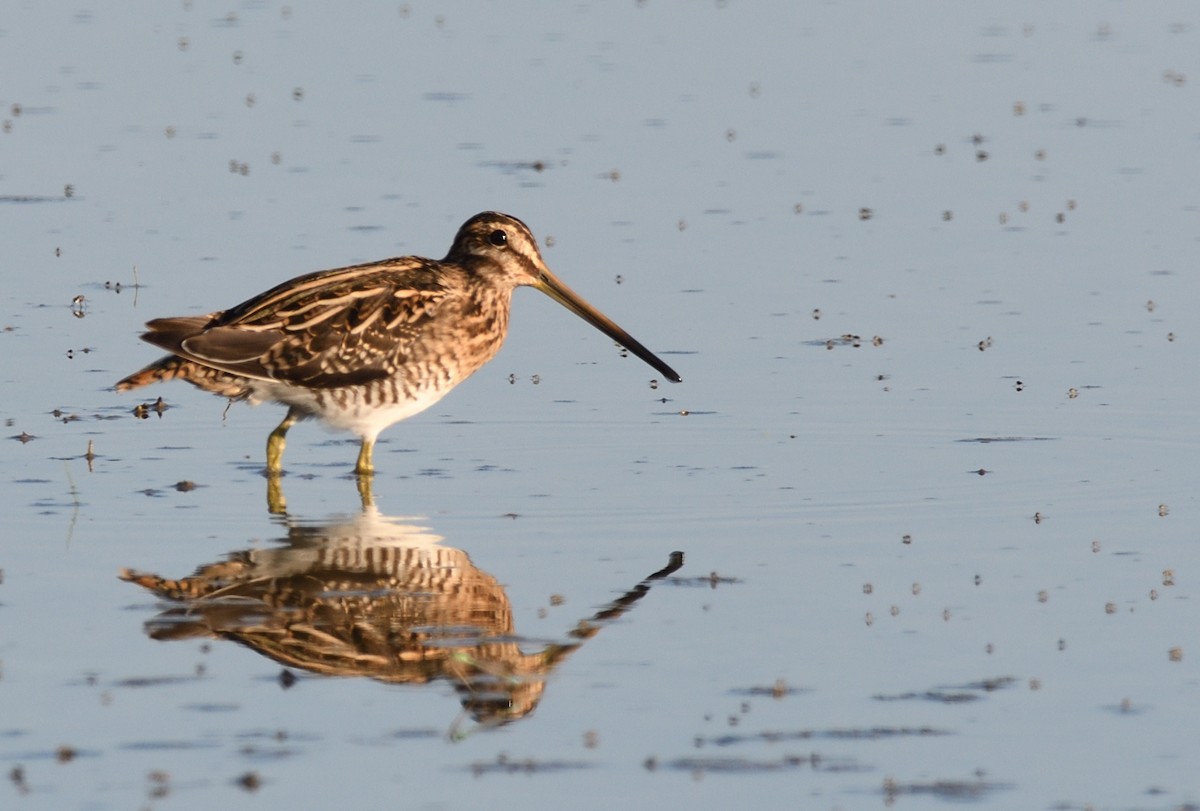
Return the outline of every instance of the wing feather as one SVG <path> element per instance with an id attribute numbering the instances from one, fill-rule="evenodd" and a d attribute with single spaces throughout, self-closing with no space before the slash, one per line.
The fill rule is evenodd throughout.
<path id="1" fill-rule="evenodd" d="M 229 310 L 204 316 L 161 319 L 148 323 L 144 340 L 205 366 L 246 377 L 282 381 L 321 389 L 360 384 L 389 376 L 405 364 L 410 349 L 452 291 L 435 261 L 407 257 L 311 274 L 284 283 Z"/>

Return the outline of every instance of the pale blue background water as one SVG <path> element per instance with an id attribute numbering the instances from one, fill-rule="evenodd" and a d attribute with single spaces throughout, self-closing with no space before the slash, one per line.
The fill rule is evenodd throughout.
<path id="1" fill-rule="evenodd" d="M 0 443 L 0 489 L 6 517 L 0 549 L 0 764 L 25 774 L 0 786 L 2 808 L 629 806 L 861 808 L 883 805 L 892 779 L 899 808 L 942 807 L 961 786 L 978 807 L 1175 808 L 1200 802 L 1197 655 L 1196 334 L 1200 151 L 1200 12 L 1193 4 L 672 4 L 234 4 L 11 4 L 0 18 L 0 352 L 4 436 L 36 435 Z M 460 704 L 447 683 L 410 687 L 312 677 L 281 691 L 278 665 L 230 642 L 154 643 L 141 628 L 163 606 L 115 576 L 125 566 L 179 577 L 232 551 L 270 545 L 286 531 L 266 515 L 261 447 L 280 410 L 234 406 L 179 385 L 159 388 L 171 410 L 141 422 L 111 383 L 156 356 L 135 337 L 147 318 L 222 309 L 299 272 L 406 253 L 441 256 L 462 219 L 491 207 L 525 219 L 558 274 L 682 372 L 684 384 L 650 389 L 651 371 L 542 297 L 520 292 L 503 355 L 432 410 L 384 433 L 375 492 L 382 511 L 427 527 L 507 586 L 518 634 L 557 637 L 683 549 L 682 579 L 718 573 L 736 583 L 664 582 L 555 671 L 533 716 L 448 743 Z M 322 525 L 356 511 L 352 442 L 305 424 L 292 432 L 285 485 L 294 520 Z M 532 774 L 472 771 L 503 756 L 548 767 Z M 779 700 L 752 692 L 780 679 L 797 691 Z M 828 768 L 778 768 L 815 752 Z M 949 733 L 871 738 L 873 728 Z M 970 685 L 1007 676 L 1010 686 L 987 693 Z M 263 781 L 253 794 L 233 782 L 250 771 Z M 152 797 L 157 770 L 169 773 L 167 796 Z M 823 347 L 848 332 L 864 345 Z M 978 700 L 933 701 L 938 690 Z M 95 442 L 94 473 L 81 456 Z"/>

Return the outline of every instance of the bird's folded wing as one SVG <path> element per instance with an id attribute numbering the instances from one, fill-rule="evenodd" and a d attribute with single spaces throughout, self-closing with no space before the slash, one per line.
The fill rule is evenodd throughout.
<path id="1" fill-rule="evenodd" d="M 145 340 L 198 363 L 245 377 L 281 381 L 318 389 L 362 384 L 393 375 L 406 361 L 408 348 L 418 338 L 448 292 L 432 275 L 417 267 L 382 267 L 376 273 L 359 268 L 326 272 L 292 281 L 225 312 L 208 316 L 161 319 L 149 323 Z"/>

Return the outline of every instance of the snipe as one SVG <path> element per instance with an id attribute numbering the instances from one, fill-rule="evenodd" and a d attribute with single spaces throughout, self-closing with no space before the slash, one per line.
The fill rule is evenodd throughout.
<path id="1" fill-rule="evenodd" d="M 287 431 L 299 420 L 312 416 L 362 437 L 355 473 L 371 475 L 373 443 L 382 430 L 431 406 L 495 355 L 506 337 L 513 289 L 532 285 L 561 303 L 672 381 L 682 380 L 674 370 L 559 280 L 545 265 L 532 232 L 519 219 L 496 212 L 483 212 L 462 224 L 446 257 L 440 261 L 417 257 L 405 257 L 302 275 L 222 312 L 149 321 L 142 339 L 172 353 L 115 384 L 118 392 L 177 378 L 233 400 L 272 401 L 289 406 L 287 415 L 268 437 L 267 473 L 280 474 Z"/>

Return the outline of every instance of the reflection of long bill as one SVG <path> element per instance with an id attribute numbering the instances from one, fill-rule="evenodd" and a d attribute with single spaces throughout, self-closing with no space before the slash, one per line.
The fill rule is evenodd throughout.
<path id="1" fill-rule="evenodd" d="M 681 382 L 682 378 L 674 370 L 615 323 L 592 306 L 543 266 L 540 270 L 539 280 L 534 286 L 610 337 L 673 382 Z"/>

